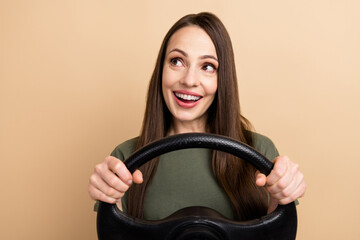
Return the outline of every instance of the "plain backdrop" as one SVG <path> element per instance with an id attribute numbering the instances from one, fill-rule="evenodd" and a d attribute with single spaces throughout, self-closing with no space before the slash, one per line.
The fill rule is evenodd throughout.
<path id="1" fill-rule="evenodd" d="M 185 14 L 210 11 L 218 15 L 229 31 L 233 44 L 239 81 L 242 111 L 254 125 L 257 131 L 270 137 L 283 155 L 287 155 L 299 165 L 306 178 L 308 189 L 298 208 L 299 225 L 297 239 L 360 239 L 359 217 L 360 211 L 360 185 L 357 174 L 360 167 L 359 141 L 360 101 L 360 2 L 355 0 L 280 1 L 276 0 L 239 1 L 193 0 L 173 1 L 65 0 L 0 0 L 0 199 L 0 239 L 97 239 L 93 203 L 87 192 L 87 185 L 94 166 L 108 155 L 116 145 L 127 139 L 138 135 L 144 110 L 146 91 L 162 38 L 173 23 Z"/>

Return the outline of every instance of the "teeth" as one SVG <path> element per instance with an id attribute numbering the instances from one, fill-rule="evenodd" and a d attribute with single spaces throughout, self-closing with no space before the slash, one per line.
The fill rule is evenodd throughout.
<path id="1" fill-rule="evenodd" d="M 184 94 L 179 93 L 175 92 L 175 95 L 179 98 L 186 100 L 192 101 L 196 101 L 200 99 L 202 97 L 190 95 Z"/>

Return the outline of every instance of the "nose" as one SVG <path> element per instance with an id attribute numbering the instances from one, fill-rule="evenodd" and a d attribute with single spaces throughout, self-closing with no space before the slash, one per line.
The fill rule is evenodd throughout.
<path id="1" fill-rule="evenodd" d="M 181 84 L 186 86 L 189 87 L 193 87 L 198 86 L 200 82 L 200 78 L 199 73 L 195 70 L 197 69 L 189 67 L 184 73 L 184 76 L 182 78 L 180 82 Z"/>

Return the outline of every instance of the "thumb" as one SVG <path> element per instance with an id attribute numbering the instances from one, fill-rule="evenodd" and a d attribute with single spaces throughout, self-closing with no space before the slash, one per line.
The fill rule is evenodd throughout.
<path id="1" fill-rule="evenodd" d="M 261 187 L 264 186 L 265 186 L 266 182 L 266 177 L 265 175 L 261 173 L 257 170 L 255 174 L 256 181 L 256 185 Z"/>
<path id="2" fill-rule="evenodd" d="M 143 176 L 141 171 L 137 169 L 133 174 L 133 181 L 138 184 L 141 184 L 143 181 Z"/>

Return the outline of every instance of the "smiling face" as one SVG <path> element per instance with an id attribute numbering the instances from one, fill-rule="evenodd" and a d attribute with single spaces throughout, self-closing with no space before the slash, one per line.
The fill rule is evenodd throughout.
<path id="1" fill-rule="evenodd" d="M 188 26 L 177 30 L 170 39 L 166 50 L 163 68 L 162 83 L 162 89 L 165 102 L 173 117 L 172 128 L 171 130 L 175 133 L 190 132 L 188 131 L 204 132 L 206 123 L 207 111 L 214 99 L 217 89 L 217 75 L 218 61 L 215 47 L 211 39 L 205 31 L 197 26 Z"/>

